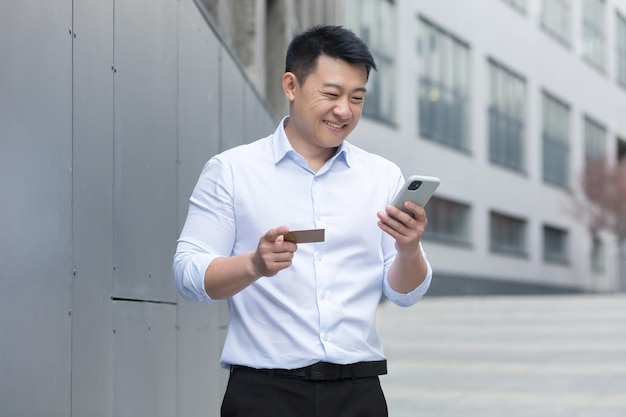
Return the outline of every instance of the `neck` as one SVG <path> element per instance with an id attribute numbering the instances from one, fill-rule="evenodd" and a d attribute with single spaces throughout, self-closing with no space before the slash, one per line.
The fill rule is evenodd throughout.
<path id="1" fill-rule="evenodd" d="M 316 146 L 303 139 L 291 128 L 289 123 L 284 127 L 286 136 L 291 145 L 294 150 L 305 159 L 309 168 L 315 172 L 319 171 L 324 164 L 335 155 L 338 149 L 337 147 L 329 148 L 325 148 L 318 146 Z"/>

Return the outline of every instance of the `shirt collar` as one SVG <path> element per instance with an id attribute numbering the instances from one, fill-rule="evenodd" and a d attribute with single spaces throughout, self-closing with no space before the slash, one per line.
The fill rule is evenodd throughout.
<path id="1" fill-rule="evenodd" d="M 293 148 L 286 135 L 284 128 L 290 116 L 285 116 L 281 121 L 273 136 L 273 141 L 274 163 L 277 164 L 287 157 L 291 159 L 304 159 Z M 336 153 L 329 161 L 331 164 L 337 161 L 343 161 L 347 167 L 350 167 L 352 145 L 344 140 Z"/>

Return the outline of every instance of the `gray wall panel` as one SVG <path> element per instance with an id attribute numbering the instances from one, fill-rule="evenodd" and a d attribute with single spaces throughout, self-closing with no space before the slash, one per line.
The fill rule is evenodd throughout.
<path id="1" fill-rule="evenodd" d="M 244 121 L 245 117 L 244 86 L 245 81 L 240 69 L 228 52 L 221 48 L 220 61 L 221 97 L 220 103 L 221 115 L 221 140 L 220 144 L 221 150 L 225 150 L 248 141 L 249 143 L 250 139 L 245 137 Z"/>
<path id="2" fill-rule="evenodd" d="M 177 117 L 177 0 L 123 0 L 115 3 L 115 119 L 114 217 L 115 221 L 114 252 L 114 296 L 123 298 L 171 301 L 176 300 L 171 271 L 171 256 L 174 250 L 177 231 L 176 153 Z"/>
<path id="3" fill-rule="evenodd" d="M 219 43 L 192 1 L 183 1 L 180 6 L 179 59 L 179 128 L 178 145 L 179 177 L 178 196 L 179 232 L 183 225 L 187 214 L 189 199 L 203 166 L 210 157 L 219 151 L 219 68 L 218 63 Z M 195 417 L 199 409 L 207 416 L 218 416 L 222 395 L 220 379 L 224 379 L 218 365 L 220 353 L 219 336 L 218 305 L 191 303 L 180 300 L 177 313 L 177 371 L 178 417 Z"/>
<path id="4" fill-rule="evenodd" d="M 73 247 L 75 275 L 73 288 L 72 323 L 72 416 L 112 416 L 113 377 L 112 302 L 113 182 L 113 73 L 111 67 L 113 60 L 113 1 L 82 0 L 74 2 L 74 92 L 73 115 L 74 122 L 73 141 Z"/>
<path id="5" fill-rule="evenodd" d="M 219 151 L 219 118 L 220 112 L 219 103 L 219 63 L 218 59 L 220 44 L 192 1 L 183 1 L 181 5 L 180 15 L 179 54 L 179 107 L 178 159 L 179 191 L 178 199 L 179 207 L 179 232 L 182 227 L 187 213 L 190 196 L 204 164 Z"/>
<path id="6" fill-rule="evenodd" d="M 210 306 L 179 301 L 174 289 L 171 265 L 176 239 L 186 215 L 189 197 L 204 163 L 218 151 L 263 136 L 275 128 L 270 120 L 267 129 L 256 130 L 269 119 L 266 107 L 259 101 L 240 70 L 191 0 L 42 0 L 33 2 L 1 2 L 0 7 L 0 53 L 9 58 L 0 62 L 0 303 L 0 416 L 154 416 L 217 416 L 228 374 L 218 363 L 229 317 L 225 301 Z"/>
<path id="7" fill-rule="evenodd" d="M 245 122 L 244 124 L 246 141 L 252 141 L 256 139 L 264 137 L 274 132 L 277 122 L 267 109 L 263 106 L 259 105 L 259 99 L 252 86 L 246 85 L 244 87 L 245 111 Z"/>
<path id="8" fill-rule="evenodd" d="M 180 229 L 186 216 L 189 197 L 204 164 L 213 154 L 261 136 L 248 137 L 247 113 L 254 114 L 255 134 L 259 135 L 261 121 L 271 119 L 256 95 L 249 89 L 249 97 L 245 97 L 247 86 L 239 69 L 229 54 L 224 51 L 194 5 L 183 2 L 181 6 L 181 16 L 179 54 L 180 65 L 179 84 L 179 204 Z M 189 304 L 183 301 L 178 306 L 179 333 L 178 338 L 179 416 L 192 416 L 203 407 L 209 415 L 219 415 L 219 409 L 229 373 L 218 366 L 228 320 L 227 303 L 221 302 L 210 306 Z M 190 362 L 184 358 L 206 358 L 206 362 Z M 215 146 L 221 134 L 220 147 Z"/>
<path id="9" fill-rule="evenodd" d="M 0 373 L 0 416 L 68 416 L 70 410 L 71 260 L 71 43 L 69 32 L 72 13 L 70 0 L 51 2 L 14 2 L 4 1 L 0 3 L 0 143 Z M 13 18 L 28 15 L 28 21 Z"/>
<path id="10" fill-rule="evenodd" d="M 223 339 L 220 310 L 225 308 L 225 301 L 213 304 L 180 302 L 178 306 L 177 318 L 178 322 L 178 331 L 177 335 L 178 347 L 177 355 L 178 397 L 178 417 L 185 417 L 197 416 L 199 410 L 203 410 L 203 416 L 219 416 L 219 410 L 225 389 L 228 372 L 220 368 L 219 361 Z"/>
<path id="11" fill-rule="evenodd" d="M 143 302 L 115 301 L 113 307 L 114 384 L 113 407 L 115 416 L 171 417 L 176 415 L 176 305 Z"/>

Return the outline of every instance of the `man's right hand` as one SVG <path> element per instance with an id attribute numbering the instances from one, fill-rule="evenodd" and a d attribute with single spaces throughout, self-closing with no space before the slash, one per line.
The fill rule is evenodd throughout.
<path id="1" fill-rule="evenodd" d="M 276 275 L 278 272 L 291 266 L 294 253 L 297 249 L 297 244 L 290 242 L 284 240 L 284 235 L 289 232 L 289 228 L 285 226 L 281 226 L 276 228 L 271 229 L 264 235 L 260 239 L 256 250 L 252 258 L 253 268 L 258 275 L 270 277 Z"/>

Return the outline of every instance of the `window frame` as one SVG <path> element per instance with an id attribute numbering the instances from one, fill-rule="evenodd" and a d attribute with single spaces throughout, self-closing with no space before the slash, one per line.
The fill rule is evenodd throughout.
<path id="1" fill-rule="evenodd" d="M 546 33 L 564 46 L 570 48 L 572 40 L 572 4 L 571 0 L 542 0 L 541 19 L 541 27 Z"/>
<path id="2" fill-rule="evenodd" d="M 607 45 L 606 22 L 605 16 L 606 10 L 606 4 L 605 0 L 582 0 L 582 13 L 581 32 L 582 53 L 585 61 L 595 68 L 603 73 L 606 71 L 607 51 Z"/>
<path id="3" fill-rule="evenodd" d="M 542 230 L 543 258 L 544 262 L 560 264 L 569 264 L 570 260 L 570 235 L 569 231 L 563 228 L 548 224 L 544 224 Z M 558 244 L 553 245 L 554 241 Z M 555 247 L 559 247 L 554 251 Z"/>
<path id="4" fill-rule="evenodd" d="M 615 32 L 616 40 L 615 39 L 616 46 L 616 79 L 618 83 L 622 88 L 626 88 L 626 18 L 618 11 L 615 12 L 616 20 L 616 34 Z"/>
<path id="5" fill-rule="evenodd" d="M 604 241 L 598 236 L 592 236 L 591 250 L 590 257 L 590 268 L 593 273 L 603 274 L 606 270 L 606 250 Z"/>
<path id="6" fill-rule="evenodd" d="M 417 105 L 418 111 L 417 117 L 419 134 L 422 138 L 466 152 L 470 151 L 470 114 L 471 54 L 470 45 L 424 16 L 417 15 L 418 27 L 417 52 L 420 57 L 419 61 Z M 438 43 L 437 49 L 429 45 Z"/>
<path id="7" fill-rule="evenodd" d="M 493 210 L 489 212 L 489 246 L 491 252 L 499 254 L 521 257 L 528 257 L 528 241 L 527 237 L 528 221 L 524 218 L 512 216 L 498 211 Z M 503 235 L 509 235 L 504 238 L 499 238 Z M 500 224 L 495 224 L 496 221 Z M 495 230 L 497 228 L 500 230 Z"/>
<path id="8" fill-rule="evenodd" d="M 584 150 L 585 161 L 591 160 L 607 156 L 608 132 L 606 125 L 587 115 L 583 115 Z M 597 132 L 602 132 L 602 136 L 594 136 Z M 590 134 L 594 134 L 591 138 Z"/>
<path id="9" fill-rule="evenodd" d="M 433 196 L 425 208 L 429 222 L 429 226 L 425 229 L 424 238 L 428 240 L 437 241 L 459 246 L 471 246 L 471 219 L 472 215 L 471 206 L 468 204 L 441 197 Z"/>
<path id="10" fill-rule="evenodd" d="M 569 105 L 548 92 L 544 90 L 542 94 L 542 177 L 544 182 L 554 185 L 566 188 L 570 185 L 570 136 L 571 110 Z M 559 158 L 560 169 L 556 172 L 548 164 L 554 162 L 557 157 Z"/>
<path id="11" fill-rule="evenodd" d="M 494 164 L 521 173 L 525 173 L 527 137 L 526 131 L 528 114 L 527 109 L 528 105 L 526 87 L 526 79 L 514 71 L 503 65 L 494 59 L 488 58 L 489 70 L 489 89 L 488 126 L 489 161 Z M 517 133 L 511 136 L 512 131 Z M 503 130 L 506 134 L 502 135 Z"/>

